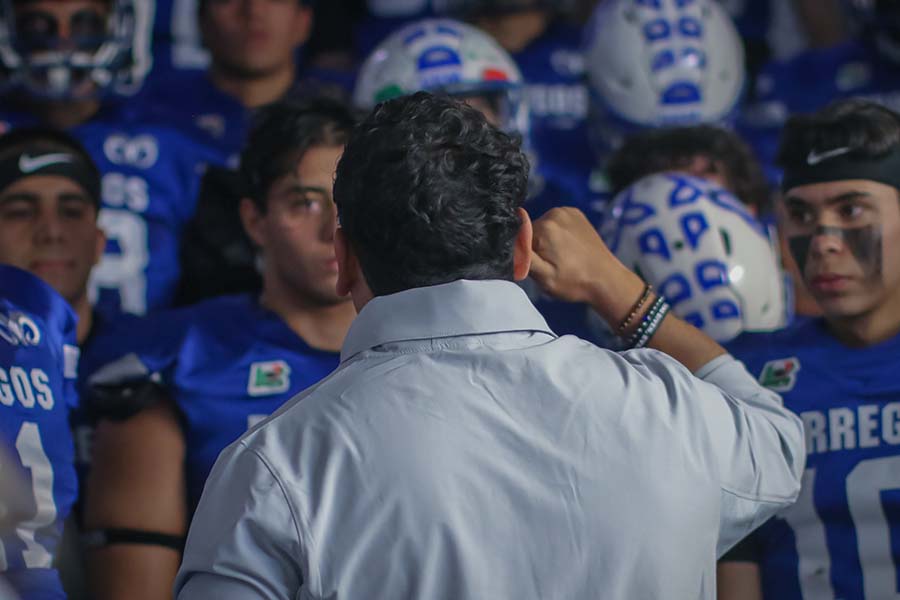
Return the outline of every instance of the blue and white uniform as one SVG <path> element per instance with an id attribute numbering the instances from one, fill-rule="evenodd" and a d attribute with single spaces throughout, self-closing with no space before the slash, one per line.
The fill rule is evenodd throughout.
<path id="1" fill-rule="evenodd" d="M 250 294 L 214 298 L 186 308 L 157 314 L 132 327 L 128 340 L 112 338 L 115 347 L 98 351 L 115 358 L 109 366 L 96 372 L 92 383 L 112 384 L 154 375 L 167 390 L 181 416 L 187 448 L 186 465 L 188 494 L 191 508 L 196 505 L 208 474 L 221 450 L 296 394 L 327 376 L 339 363 L 339 353 L 314 349 L 297 336 L 278 316 L 264 308 Z"/>
<path id="2" fill-rule="evenodd" d="M 0 265 L 0 448 L 18 473 L 0 475 L 4 483 L 3 496 L 8 497 L 13 479 L 21 479 L 27 488 L 21 506 L 3 507 L 4 518 L 8 510 L 15 514 L 16 528 L 11 531 L 0 531 L 0 579 L 5 579 L 22 598 L 29 600 L 65 599 L 65 595 L 53 562 L 65 519 L 77 496 L 73 442 L 69 427 L 69 413 L 77 404 L 75 381 L 77 373 L 76 316 L 66 301 L 44 282 L 28 272 L 6 265 Z"/>
<path id="3" fill-rule="evenodd" d="M 577 28 L 558 22 L 550 26 L 547 31 L 521 51 L 512 55 L 523 76 L 530 113 L 529 143 L 537 156 L 537 173 L 546 179 L 553 180 L 571 196 L 583 195 L 589 175 L 594 166 L 594 154 L 587 133 L 587 122 L 589 99 L 580 44 L 581 33 Z"/>
<path id="4" fill-rule="evenodd" d="M 826 597 L 853 600 L 900 598 L 900 378 L 895 374 L 900 356 L 900 336 L 867 348 L 847 348 L 828 332 L 822 319 L 810 319 L 781 332 L 767 335 L 749 335 L 739 338 L 729 348 L 765 386 L 783 395 L 785 406 L 801 416 L 805 426 L 807 461 L 801 494 L 796 504 L 778 514 L 741 544 L 730 559 L 757 562 L 761 570 L 764 595 L 767 600 L 803 600 Z"/>
<path id="5" fill-rule="evenodd" d="M 180 271 L 178 256 L 182 229 L 194 213 L 201 176 L 206 164 L 222 164 L 226 158 L 221 151 L 197 138 L 172 127 L 163 114 L 144 109 L 134 99 L 108 103 L 97 116 L 69 131 L 83 144 L 99 168 L 102 178 L 102 205 L 98 223 L 107 235 L 107 249 L 99 265 L 93 269 L 90 282 L 91 298 L 98 312 L 109 317 L 122 312 L 140 315 L 172 306 Z M 0 120 L 14 126 L 35 125 L 35 118 L 29 114 L 0 112 Z"/>

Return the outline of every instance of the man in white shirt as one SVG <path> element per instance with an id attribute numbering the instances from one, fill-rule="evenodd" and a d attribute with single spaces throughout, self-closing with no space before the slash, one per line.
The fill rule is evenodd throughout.
<path id="1" fill-rule="evenodd" d="M 342 225 L 336 235 L 340 292 L 349 293 L 360 312 L 345 341 L 339 370 L 289 403 L 222 453 L 207 483 L 191 528 L 175 591 L 180 599 L 411 598 L 714 599 L 716 558 L 797 495 L 805 457 L 801 423 L 714 341 L 667 313 L 667 305 L 610 254 L 582 214 L 558 208 L 533 226 L 523 209 L 529 166 L 516 141 L 489 125 L 475 110 L 448 99 L 421 93 L 383 103 L 355 130 L 338 166 L 334 191 Z M 570 336 L 556 337 L 517 285 L 530 271 L 541 285 L 568 300 L 589 302 L 634 348 L 649 344 L 659 349 L 612 353 Z"/>

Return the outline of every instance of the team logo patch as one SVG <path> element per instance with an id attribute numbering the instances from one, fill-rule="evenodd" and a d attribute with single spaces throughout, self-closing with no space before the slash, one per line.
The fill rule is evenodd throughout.
<path id="1" fill-rule="evenodd" d="M 10 313 L 0 313 L 0 338 L 13 346 L 36 346 L 40 344 L 41 338 L 41 332 L 33 320 L 21 312 L 14 311 Z"/>
<path id="2" fill-rule="evenodd" d="M 776 392 L 784 392 L 789 391 L 794 388 L 796 382 L 797 374 L 800 370 L 800 362 L 798 358 L 794 357 L 780 359 L 767 362 L 764 366 L 759 379 L 760 384 Z"/>
<path id="3" fill-rule="evenodd" d="M 248 382 L 248 394 L 252 396 L 261 396 L 282 393 L 288 390 L 290 385 L 290 367 L 282 360 L 269 361 L 252 363 Z"/>

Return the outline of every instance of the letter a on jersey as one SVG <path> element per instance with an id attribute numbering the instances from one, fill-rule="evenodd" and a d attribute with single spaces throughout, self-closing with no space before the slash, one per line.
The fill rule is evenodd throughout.
<path id="1" fill-rule="evenodd" d="M 288 390 L 290 385 L 290 367 L 282 360 L 256 362 L 251 364 L 248 386 L 248 394 L 252 396 L 261 396 L 282 393 Z"/>
<path id="2" fill-rule="evenodd" d="M 780 359 L 770 361 L 765 364 L 759 378 L 760 384 L 776 392 L 787 392 L 794 388 L 796 382 L 797 374 L 800 369 L 800 363 L 799 359 L 795 357 Z"/>

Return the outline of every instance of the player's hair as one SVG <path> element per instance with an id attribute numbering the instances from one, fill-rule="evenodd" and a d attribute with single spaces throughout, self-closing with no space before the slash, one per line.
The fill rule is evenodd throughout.
<path id="1" fill-rule="evenodd" d="M 512 279 L 514 242 L 522 223 L 516 210 L 524 203 L 530 166 L 516 138 L 488 124 L 481 112 L 450 98 L 421 92 L 382 103 L 353 131 L 337 169 L 334 191 L 341 226 L 358 258 L 364 276 L 373 294 L 381 295 L 463 279 Z"/>
<path id="2" fill-rule="evenodd" d="M 785 125 L 776 162 L 786 171 L 805 168 L 810 152 L 847 147 L 853 150 L 854 155 L 864 158 L 880 158 L 900 147 L 900 114 L 879 104 L 862 99 L 853 98 L 835 101 L 814 114 L 792 116 Z"/>
<path id="3" fill-rule="evenodd" d="M 100 173 L 94 161 L 86 149 L 77 139 L 65 132 L 45 127 L 24 127 L 14 129 L 0 136 L 0 161 L 27 150 L 31 152 L 41 152 L 64 151 L 77 157 L 80 163 L 87 171 L 86 175 L 91 184 L 91 189 L 100 190 Z M 101 200 L 98 193 L 93 199 L 98 208 Z"/>
<path id="4" fill-rule="evenodd" d="M 353 110 L 344 103 L 328 98 L 315 98 L 302 101 L 282 101 L 266 106 L 259 110 L 248 136 L 240 161 L 240 170 L 246 193 L 262 213 L 266 212 L 268 192 L 274 181 L 295 170 L 299 162 L 310 148 L 318 146 L 340 146 L 345 144 L 357 119 Z"/>
<path id="5" fill-rule="evenodd" d="M 707 158 L 714 168 L 721 167 L 726 185 L 735 196 L 747 205 L 761 208 L 766 205 L 769 197 L 769 188 L 762 167 L 747 144 L 736 134 L 726 129 L 711 125 L 692 126 L 642 130 L 630 135 L 623 144 L 610 158 L 606 171 L 613 193 L 617 194 L 641 178 L 656 173 L 687 168 L 696 157 Z"/>

